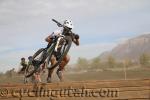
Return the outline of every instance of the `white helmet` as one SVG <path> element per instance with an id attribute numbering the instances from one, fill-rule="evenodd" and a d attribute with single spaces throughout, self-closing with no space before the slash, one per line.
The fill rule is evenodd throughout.
<path id="1" fill-rule="evenodd" d="M 72 21 L 70 20 L 65 20 L 63 25 L 67 27 L 72 29 L 74 27 Z"/>

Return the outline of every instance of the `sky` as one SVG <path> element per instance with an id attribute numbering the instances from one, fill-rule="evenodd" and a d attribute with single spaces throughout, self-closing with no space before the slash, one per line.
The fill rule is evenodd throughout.
<path id="1" fill-rule="evenodd" d="M 73 45 L 69 53 L 71 60 L 69 64 L 75 63 L 78 57 L 84 57 L 90 59 L 94 57 L 99 56 L 102 52 L 111 50 L 114 47 L 119 43 L 129 38 L 133 37 L 150 32 L 150 0 L 0 0 L 0 72 L 3 72 L 9 69 L 15 68 L 19 68 L 20 57 L 27 57 L 34 54 L 35 51 L 42 47 L 46 47 L 47 43 L 43 40 L 50 34 L 57 29 L 59 29 L 55 23 L 51 21 L 52 18 L 56 19 L 62 23 L 65 19 L 70 19 L 74 22 L 74 27 L 73 32 L 74 32 L 80 35 L 80 46 Z"/>

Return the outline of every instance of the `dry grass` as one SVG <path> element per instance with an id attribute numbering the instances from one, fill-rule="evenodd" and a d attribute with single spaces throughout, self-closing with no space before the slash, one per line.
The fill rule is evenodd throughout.
<path id="1" fill-rule="evenodd" d="M 66 71 L 64 72 L 65 80 L 66 81 L 77 81 L 92 80 L 115 80 L 124 79 L 125 77 L 124 71 L 123 70 L 121 71 L 110 71 L 106 70 L 104 71 L 91 71 L 80 73 L 75 73 L 75 72 L 71 74 Z M 150 78 L 150 70 L 146 69 L 139 68 L 132 70 L 127 70 L 127 79 L 143 79 Z M 0 79 L 0 84 L 11 83 L 22 83 L 23 81 L 23 76 L 19 75 L 20 76 L 17 75 L 10 77 L 5 76 L 1 76 Z M 58 78 L 55 72 L 53 74 L 53 81 L 56 82 L 58 81 Z M 45 75 L 42 75 L 43 82 L 46 82 L 46 80 L 45 80 L 47 76 L 47 74 L 43 74 Z"/>

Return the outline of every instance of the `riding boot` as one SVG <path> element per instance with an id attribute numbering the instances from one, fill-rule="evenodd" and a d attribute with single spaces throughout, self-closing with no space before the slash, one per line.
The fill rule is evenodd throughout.
<path id="1" fill-rule="evenodd" d="M 56 73 L 57 73 L 57 75 L 61 82 L 63 81 L 63 72 L 62 71 L 58 69 Z"/>
<path id="2" fill-rule="evenodd" d="M 54 70 L 54 67 L 53 69 L 49 69 L 48 72 L 47 83 L 52 83 L 52 74 Z"/>
<path id="3" fill-rule="evenodd" d="M 52 83 L 51 77 L 47 77 L 47 83 Z"/>

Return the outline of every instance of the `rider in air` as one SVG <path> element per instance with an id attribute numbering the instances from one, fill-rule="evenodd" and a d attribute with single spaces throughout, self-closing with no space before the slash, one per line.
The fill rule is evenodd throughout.
<path id="1" fill-rule="evenodd" d="M 53 40 L 54 39 L 58 36 L 63 33 L 67 33 L 62 35 L 68 35 L 69 33 L 73 28 L 73 24 L 71 20 L 65 20 L 63 24 L 64 28 L 61 30 L 54 31 L 52 34 L 47 37 L 46 37 L 45 41 L 49 43 L 47 44 L 51 44 Z M 64 68 L 68 63 L 70 60 L 70 56 L 67 54 L 63 59 L 59 65 L 59 67 L 56 72 L 58 77 L 60 80 L 61 81 L 63 81 L 63 72 Z M 79 43 L 79 35 L 78 34 L 74 34 L 73 32 L 74 37 L 73 35 L 73 41 L 78 47 Z M 54 69 L 53 67 L 53 69 L 49 69 L 48 72 L 47 82 L 51 82 L 52 72 L 53 74 Z M 51 65 L 53 66 L 57 61 L 57 56 L 58 55 L 54 54 L 51 59 Z"/>

